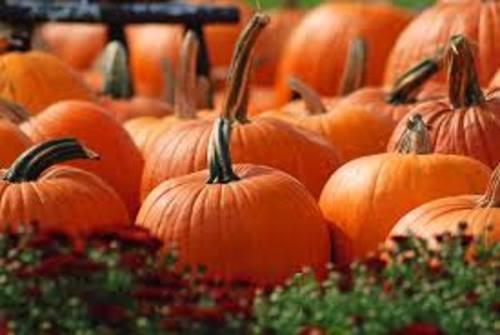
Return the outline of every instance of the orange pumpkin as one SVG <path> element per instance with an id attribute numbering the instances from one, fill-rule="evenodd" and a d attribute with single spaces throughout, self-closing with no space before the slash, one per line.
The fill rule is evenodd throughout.
<path id="1" fill-rule="evenodd" d="M 207 275 L 230 280 L 239 279 L 261 284 L 274 284 L 280 282 L 306 266 L 322 271 L 329 260 L 330 244 L 327 226 L 314 199 L 299 181 L 284 173 L 266 166 L 243 164 L 232 166 L 229 146 L 232 120 L 222 117 L 217 120 L 214 127 L 208 163 L 209 169 L 163 182 L 152 191 L 143 203 L 135 224 L 145 228 L 155 237 L 164 241 L 166 246 L 174 245 L 179 252 L 179 269 L 186 265 L 196 266 L 201 263 L 207 267 Z"/>
<path id="2" fill-rule="evenodd" d="M 489 86 L 492 88 L 500 88 L 500 71 L 497 71 L 493 78 L 492 79 Z"/>
<path id="3" fill-rule="evenodd" d="M 93 174 L 76 168 L 65 166 L 53 166 L 58 163 L 66 163 L 71 160 L 78 159 L 92 160 L 98 158 L 96 154 L 82 146 L 74 139 L 58 139 L 38 144 L 25 152 L 11 165 L 9 169 L 2 172 L 3 177 L 0 181 L 0 231 L 4 232 L 11 229 L 15 230 L 35 224 L 41 233 L 62 233 L 70 237 L 77 246 L 81 246 L 87 236 L 97 232 L 111 232 L 118 228 L 129 225 L 130 221 L 126 208 L 117 193 L 105 182 Z"/>
<path id="4" fill-rule="evenodd" d="M 404 11 L 388 5 L 380 4 L 350 3 L 336 3 L 332 2 L 321 5 L 307 14 L 291 35 L 284 49 L 282 58 L 278 73 L 276 88 L 278 103 L 286 103 L 293 96 L 287 84 L 289 77 L 296 77 L 302 80 L 322 95 L 332 95 L 336 93 L 340 85 L 340 76 L 347 58 L 349 45 L 354 38 L 361 38 L 365 40 L 369 51 L 368 54 L 366 80 L 366 85 L 379 85 L 382 81 L 385 62 L 395 40 L 400 32 L 410 20 L 411 15 Z"/>
<path id="5" fill-rule="evenodd" d="M 391 84 L 408 68 L 412 66 L 420 60 L 427 57 L 435 52 L 437 48 L 446 43 L 456 34 L 463 34 L 473 42 L 478 47 L 478 71 L 480 83 L 486 85 L 500 65 L 500 60 L 498 56 L 500 52 L 500 41 L 497 37 L 500 32 L 500 3 L 496 1 L 469 0 L 465 1 L 441 1 L 424 11 L 409 24 L 399 37 L 387 62 L 385 73 L 385 84 Z M 445 76 L 436 76 L 435 81 L 445 82 Z"/>
<path id="6" fill-rule="evenodd" d="M 400 140 L 397 152 L 362 157 L 347 163 L 334 173 L 323 189 L 319 204 L 325 218 L 330 222 L 334 237 L 333 242 L 336 261 L 341 263 L 365 256 L 376 249 L 379 243 L 383 242 L 393 227 L 402 216 L 412 209 L 429 201 L 447 196 L 469 193 L 481 192 L 486 186 L 491 169 L 479 162 L 467 157 L 452 155 L 435 154 L 431 152 L 427 127 L 419 115 L 414 115 L 410 120 L 406 133 Z"/>
<path id="7" fill-rule="evenodd" d="M 498 148 L 500 141 L 500 99 L 496 93 L 483 93 L 480 86 L 474 64 L 473 48 L 465 37 L 461 35 L 453 37 L 447 52 L 448 56 L 448 72 L 449 98 L 437 100 L 418 105 L 413 111 L 422 115 L 425 121 L 431 127 L 432 143 L 435 152 L 464 155 L 472 157 L 481 161 L 492 168 L 500 163 L 500 152 Z M 406 118 L 403 118 L 397 127 L 388 145 L 390 151 L 396 146 L 397 139 L 404 130 Z"/>
<path id="8" fill-rule="evenodd" d="M 100 104 L 104 106 L 106 110 L 110 112 L 112 116 L 122 123 L 134 118 L 145 116 L 161 117 L 172 114 L 174 108 L 157 99 L 137 96 L 133 95 L 128 69 L 128 62 L 125 48 L 117 40 L 109 43 L 103 55 L 104 77 L 103 89 L 101 93 L 103 96 L 100 100 Z"/>
<path id="9" fill-rule="evenodd" d="M 251 50 L 260 32 L 268 24 L 269 17 L 263 14 L 257 14 L 252 19 L 240 38 L 228 81 L 228 91 L 221 115 L 235 122 L 234 130 L 235 134 L 231 143 L 231 148 L 235 162 L 267 165 L 289 173 L 303 183 L 312 194 L 317 197 L 326 179 L 340 164 L 336 149 L 320 136 L 299 129 L 279 120 L 268 118 L 258 118 L 252 121 L 247 118 L 246 97 Z M 204 169 L 207 164 L 207 150 L 204 144 L 208 142 L 213 121 L 204 119 L 174 126 L 151 143 L 145 156 L 145 166 L 141 192 L 143 199 L 158 185 L 165 180 Z"/>
<path id="10" fill-rule="evenodd" d="M 11 165 L 18 156 L 32 145 L 31 141 L 14 122 L 18 120 L 18 111 L 12 111 L 13 104 L 0 98 L 0 168 L 5 168 Z"/>
<path id="11" fill-rule="evenodd" d="M 62 23 L 55 23 L 44 24 L 39 30 L 40 36 L 47 49 L 72 67 L 78 70 L 83 71 L 90 69 L 107 43 L 108 38 L 106 26 L 98 24 Z"/>
<path id="12" fill-rule="evenodd" d="M 143 162 L 141 154 L 121 125 L 111 117 L 98 105 L 87 102 L 75 101 L 67 101 L 53 105 L 21 126 L 22 128 L 34 142 L 40 142 L 52 139 L 68 136 L 76 137 L 86 145 L 100 153 L 102 159 L 98 162 L 90 161 L 74 161 L 67 164 L 94 173 L 110 184 L 122 198 L 128 209 L 131 217 L 135 216 L 139 207 L 139 191 Z"/>
<path id="13" fill-rule="evenodd" d="M 25 53 L 15 52 L 11 52 L 0 56 L 0 97 L 10 100 L 19 104 L 26 108 L 31 114 L 37 114 L 50 105 L 62 100 L 75 99 L 91 101 L 95 98 L 92 91 L 78 74 L 68 66 L 54 56 L 43 52 L 34 51 Z"/>
<path id="14" fill-rule="evenodd" d="M 493 173 L 486 191 L 484 195 L 471 194 L 467 195 L 462 195 L 435 200 L 418 207 L 405 215 L 391 231 L 391 235 L 406 235 L 410 233 L 427 240 L 432 243 L 435 236 L 443 234 L 447 232 L 455 232 L 460 229 L 461 223 L 467 223 L 467 228 L 465 233 L 475 236 L 484 236 L 486 243 L 500 242 L 500 164 Z"/>

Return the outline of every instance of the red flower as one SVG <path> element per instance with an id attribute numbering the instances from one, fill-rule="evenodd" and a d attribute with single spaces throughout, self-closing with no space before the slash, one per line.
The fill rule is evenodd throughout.
<path id="1" fill-rule="evenodd" d="M 443 335 L 444 333 L 440 328 L 435 325 L 424 323 L 414 323 L 394 333 L 394 335 Z"/>
<path id="2" fill-rule="evenodd" d="M 118 323 L 126 319 L 126 310 L 122 306 L 115 304 L 97 304 L 89 307 L 89 313 L 95 318 L 103 321 L 107 323 Z"/>

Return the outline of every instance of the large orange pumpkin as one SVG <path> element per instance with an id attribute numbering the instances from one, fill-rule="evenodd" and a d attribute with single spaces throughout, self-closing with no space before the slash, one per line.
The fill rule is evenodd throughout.
<path id="1" fill-rule="evenodd" d="M 68 66 L 54 56 L 43 52 L 34 51 L 25 53 L 15 52 L 8 53 L 0 56 L 0 97 L 10 100 L 19 104 L 26 108 L 31 114 L 37 114 L 50 105 L 62 100 L 73 99 L 86 100 L 90 101 L 95 99 L 92 91 L 78 74 Z"/>
<path id="2" fill-rule="evenodd" d="M 476 237 L 481 236 L 485 238 L 487 243 L 500 242 L 500 164 L 493 173 L 486 191 L 484 195 L 471 194 L 467 195 L 462 195 L 435 200 L 418 207 L 405 215 L 391 231 L 391 235 L 406 235 L 410 233 L 419 237 L 424 238 L 432 242 L 434 237 L 449 232 L 455 233 L 458 229 L 463 229 L 459 226 L 463 223 L 467 224 L 466 234 L 470 234 Z"/>
<path id="3" fill-rule="evenodd" d="M 385 84 L 390 85 L 407 69 L 422 59 L 431 55 L 442 45 L 448 42 L 451 37 L 456 34 L 463 34 L 478 46 L 478 71 L 480 83 L 486 85 L 500 65 L 500 60 L 498 56 L 500 52 L 500 40 L 498 36 L 500 32 L 500 1 L 465 0 L 465 1 L 441 1 L 423 12 L 409 24 L 399 37 L 388 60 L 385 75 Z M 445 83 L 445 76 L 437 76 L 435 80 Z"/>
<path id="4" fill-rule="evenodd" d="M 163 182 L 151 192 L 144 202 L 137 218 L 136 225 L 146 228 L 155 237 L 164 241 L 166 246 L 174 245 L 179 252 L 179 266 L 204 264 L 208 275 L 230 280 L 241 279 L 260 284 L 272 284 L 281 282 L 305 266 L 321 271 L 329 260 L 330 244 L 327 226 L 314 199 L 299 181 L 284 173 L 266 166 L 243 164 L 232 166 L 229 147 L 232 119 L 221 118 L 216 121 L 211 142 L 210 157 L 208 161 L 209 169 Z M 207 142 L 201 144 L 206 147 Z"/>
<path id="5" fill-rule="evenodd" d="M 418 105 L 413 111 L 422 115 L 425 121 L 431 127 L 432 143 L 435 152 L 464 155 L 478 159 L 493 168 L 500 162 L 500 151 L 498 147 L 500 140 L 500 98 L 496 92 L 490 93 L 483 93 L 480 86 L 474 64 L 473 48 L 465 37 L 458 35 L 453 37 L 448 52 L 448 72 L 449 98 L 437 100 Z M 406 118 L 403 118 L 397 127 L 388 145 L 389 151 L 395 147 L 398 138 L 404 130 Z"/>
<path id="6" fill-rule="evenodd" d="M 332 2 L 324 4 L 307 14 L 291 35 L 285 47 L 280 67 L 278 71 L 277 86 L 278 102 L 284 103 L 291 99 L 292 94 L 287 84 L 289 78 L 293 76 L 302 80 L 323 95 L 332 95 L 337 92 L 340 84 L 340 77 L 347 57 L 349 45 L 354 38 L 362 38 L 367 42 L 369 53 L 367 63 L 366 85 L 381 85 L 385 62 L 395 40 L 400 32 L 410 20 L 411 16 L 403 10 L 388 5 L 380 4 L 352 3 L 336 3 Z"/>
<path id="7" fill-rule="evenodd" d="M 56 138 L 69 136 L 78 138 L 87 146 L 99 152 L 101 158 L 98 162 L 90 161 L 75 161 L 68 164 L 94 173 L 114 187 L 125 203 L 131 216 L 134 217 L 139 207 L 139 191 L 143 162 L 141 154 L 129 136 L 119 123 L 107 114 L 100 106 L 88 102 L 74 101 L 67 101 L 53 105 L 21 126 L 22 128 L 34 142 L 40 142 Z"/>
<path id="8" fill-rule="evenodd" d="M 98 177 L 84 170 L 66 166 L 53 166 L 58 163 L 66 163 L 71 160 L 78 159 L 96 159 L 97 155 L 81 145 L 74 139 L 59 139 L 41 143 L 31 148 L 22 155 L 11 165 L 9 169 L 2 172 L 3 176 L 0 180 L 0 231 L 4 232 L 10 229 L 16 230 L 20 228 L 35 224 L 41 233 L 64 233 L 78 245 L 82 244 L 88 235 L 98 232 L 110 232 L 130 224 L 130 220 L 125 206 L 116 192 L 111 187 Z"/>
<path id="9" fill-rule="evenodd" d="M 132 84 L 130 80 L 126 51 L 119 41 L 114 41 L 109 43 L 104 52 L 103 57 L 104 77 L 103 88 L 101 92 L 103 96 L 100 100 L 100 104 L 104 106 L 106 110 L 110 112 L 113 117 L 122 123 L 134 118 L 146 116 L 161 117 L 172 114 L 174 108 L 158 99 L 136 96 L 133 93 Z"/>
<path id="10" fill-rule="evenodd" d="M 334 236 L 334 252 L 336 261 L 343 263 L 358 257 L 365 256 L 376 249 L 379 243 L 383 242 L 390 231 L 400 218 L 410 210 L 429 201 L 447 196 L 480 192 L 485 189 L 491 169 L 479 162 L 467 157 L 452 155 L 435 154 L 431 152 L 427 128 L 419 115 L 414 115 L 408 125 L 407 132 L 400 140 L 397 152 L 380 154 L 359 158 L 346 164 L 334 173 L 323 189 L 319 204 L 326 219 L 330 222 Z"/>
<path id="11" fill-rule="evenodd" d="M 236 50 L 231 72 L 228 78 L 228 91 L 221 115 L 234 121 L 234 136 L 231 143 L 231 148 L 235 162 L 267 165 L 289 173 L 303 183 L 312 194 L 317 197 L 326 179 L 340 165 L 336 149 L 320 136 L 297 128 L 282 121 L 269 118 L 248 119 L 246 111 L 246 91 L 251 60 L 250 53 L 259 33 L 269 21 L 268 16 L 259 13 L 252 19 L 242 35 Z M 205 119 L 173 126 L 167 133 L 158 137 L 148 148 L 145 158 L 145 166 L 142 185 L 142 199 L 146 197 L 152 189 L 165 180 L 204 169 L 207 164 L 207 151 L 206 147 L 211 131 L 213 121 Z"/>

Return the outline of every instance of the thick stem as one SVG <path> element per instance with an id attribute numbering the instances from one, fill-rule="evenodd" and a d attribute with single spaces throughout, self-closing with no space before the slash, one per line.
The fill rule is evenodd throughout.
<path id="1" fill-rule="evenodd" d="M 14 123 L 19 124 L 28 120 L 30 116 L 26 109 L 20 105 L 4 98 L 0 97 L 0 116 L 4 117 Z"/>
<path id="2" fill-rule="evenodd" d="M 232 120 L 222 117 L 216 119 L 212 133 L 212 137 L 209 146 L 208 152 L 209 176 L 207 183 L 212 184 L 225 184 L 230 182 L 239 180 L 240 179 L 234 172 L 232 168 L 231 154 L 230 151 L 230 141 L 232 129 Z"/>
<path id="3" fill-rule="evenodd" d="M 306 84 L 300 80 L 296 78 L 289 78 L 288 84 L 291 90 L 299 94 L 304 101 L 306 106 L 307 111 L 312 115 L 323 114 L 327 113 L 327 110 L 321 99 L 321 97 L 316 91 Z"/>
<path id="4" fill-rule="evenodd" d="M 478 207 L 487 208 L 494 208 L 492 207 L 499 208 L 500 206 L 500 163 L 493 172 L 490 179 L 487 189 L 484 195 L 479 199 L 478 203 Z"/>
<path id="5" fill-rule="evenodd" d="M 268 15 L 261 13 L 256 13 L 244 29 L 239 38 L 233 55 L 231 64 L 228 73 L 226 83 L 226 95 L 221 113 L 221 116 L 228 119 L 236 118 L 236 121 L 247 122 L 246 108 L 245 103 L 245 94 L 247 94 L 249 75 L 251 65 L 252 51 L 259 35 L 268 24 L 270 20 Z"/>
<path id="6" fill-rule="evenodd" d="M 183 41 L 180 53 L 180 63 L 178 69 L 175 93 L 175 113 L 178 118 L 185 119 L 192 119 L 196 118 L 197 86 L 197 75 L 196 71 L 197 61 L 197 54 L 199 46 L 199 43 L 195 33 L 191 31 L 187 31 Z"/>
<path id="7" fill-rule="evenodd" d="M 361 38 L 356 38 L 351 42 L 346 63 L 339 88 L 338 95 L 341 96 L 345 96 L 364 86 L 366 74 L 367 45 L 365 40 Z"/>
<path id="8" fill-rule="evenodd" d="M 175 106 L 175 93 L 176 81 L 173 69 L 172 64 L 168 58 L 162 58 L 160 62 L 161 64 L 164 82 L 165 83 L 164 88 L 164 96 L 165 102 L 171 106 Z"/>
<path id="9" fill-rule="evenodd" d="M 127 53 L 124 46 L 119 41 L 112 41 L 107 46 L 103 53 L 103 67 L 104 79 L 102 91 L 104 95 L 112 97 L 114 99 L 129 99 L 133 96 L 132 87 L 128 65 Z"/>
<path id="10" fill-rule="evenodd" d="M 420 114 L 415 114 L 410 117 L 407 123 L 407 129 L 403 133 L 396 147 L 396 152 L 404 154 L 429 154 L 433 152 L 432 147 L 431 138 L 429 132 L 429 127 L 425 123 Z"/>
<path id="11" fill-rule="evenodd" d="M 416 101 L 416 96 L 424 84 L 441 69 L 443 58 L 443 50 L 439 50 L 436 56 L 426 59 L 414 66 L 401 76 L 396 82 L 387 97 L 386 101 L 391 104 L 395 105 L 406 104 Z"/>
<path id="12" fill-rule="evenodd" d="M 14 183 L 28 182 L 37 180 L 43 172 L 53 165 L 64 162 L 77 159 L 87 159 L 94 160 L 100 158 L 97 154 L 81 145 L 76 139 L 70 138 L 62 138 L 64 139 L 51 140 L 34 146 L 21 155 L 11 166 L 4 175 L 3 179 L 9 182 Z"/>
<path id="13" fill-rule="evenodd" d="M 454 108 L 460 108 L 480 105 L 485 102 L 485 98 L 480 86 L 477 73 L 475 66 L 474 47 L 470 41 L 462 35 L 456 35 L 452 37 L 446 52 L 446 56 L 448 65 L 448 77 L 449 97 L 450 101 Z"/>

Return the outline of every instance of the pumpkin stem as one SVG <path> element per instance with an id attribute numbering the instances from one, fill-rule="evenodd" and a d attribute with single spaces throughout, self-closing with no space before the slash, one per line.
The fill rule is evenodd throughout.
<path id="1" fill-rule="evenodd" d="M 212 136 L 209 145 L 208 153 L 209 171 L 209 178 L 207 183 L 212 184 L 225 184 L 230 182 L 239 180 L 240 179 L 234 172 L 232 168 L 231 154 L 230 151 L 230 140 L 232 129 L 232 120 L 224 117 L 220 117 L 216 119 L 212 132 Z"/>
<path id="2" fill-rule="evenodd" d="M 129 99 L 133 96 L 133 92 L 128 65 L 127 53 L 122 43 L 118 41 L 111 41 L 106 47 L 103 53 L 103 65 L 104 81 L 102 89 L 102 93 L 115 99 Z"/>
<path id="3" fill-rule="evenodd" d="M 167 58 L 162 58 L 160 61 L 165 85 L 164 86 L 164 98 L 165 102 L 171 106 L 175 106 L 175 93 L 176 81 L 171 61 Z"/>
<path id="4" fill-rule="evenodd" d="M 397 144 L 396 149 L 397 153 L 408 154 L 412 153 L 415 154 L 429 154 L 433 152 L 432 148 L 431 139 L 429 132 L 429 127 L 425 123 L 421 115 L 419 114 L 413 114 L 409 119 L 407 123 L 407 129 L 403 133 Z"/>
<path id="5" fill-rule="evenodd" d="M 448 76 L 449 98 L 452 105 L 456 108 L 468 107 L 483 104 L 486 100 L 480 86 L 476 69 L 475 64 L 474 45 L 462 35 L 456 35 L 452 37 L 446 52 L 446 57 L 448 65 Z"/>
<path id="6" fill-rule="evenodd" d="M 180 53 L 180 64 L 178 68 L 177 79 L 175 91 L 175 115 L 181 119 L 196 119 L 196 98 L 192 95 L 196 93 L 197 83 L 196 67 L 197 61 L 197 55 L 199 46 L 199 42 L 196 35 L 193 31 L 188 31 L 184 37 Z"/>
<path id="7" fill-rule="evenodd" d="M 198 91 L 197 100 L 197 109 L 213 109 L 214 102 L 213 101 L 213 94 L 212 85 L 208 77 L 202 76 L 197 77 L 197 93 Z"/>
<path id="8" fill-rule="evenodd" d="M 0 115 L 5 118 L 16 124 L 19 124 L 28 120 L 30 116 L 24 107 L 14 102 L 4 98 L 0 97 Z"/>
<path id="9" fill-rule="evenodd" d="M 235 118 L 238 122 L 247 122 L 247 108 L 249 89 L 248 84 L 251 65 L 252 51 L 257 39 L 262 31 L 268 24 L 270 20 L 269 16 L 263 13 L 255 13 L 243 31 L 240 35 L 233 54 L 231 63 L 226 80 L 226 86 L 227 90 L 221 113 L 221 117 L 229 119 Z"/>
<path id="10" fill-rule="evenodd" d="M 493 172 L 490 179 L 487 189 L 484 195 L 479 199 L 478 203 L 478 207 L 487 208 L 492 208 L 496 207 L 496 208 L 500 207 L 500 163 Z"/>
<path id="11" fill-rule="evenodd" d="M 77 159 L 84 159 L 95 160 L 99 158 L 97 154 L 81 145 L 75 138 L 63 138 L 62 139 L 50 140 L 34 146 L 23 153 L 11 166 L 6 172 L 3 179 L 12 183 L 16 183 L 36 181 L 45 170 L 56 164 Z"/>
<path id="12" fill-rule="evenodd" d="M 439 71 L 442 65 L 443 51 L 441 48 L 435 56 L 424 60 L 411 68 L 397 80 L 387 97 L 386 101 L 391 104 L 395 105 L 406 104 L 414 102 L 416 94 L 420 91 L 421 87 L 434 75 Z"/>
<path id="13" fill-rule="evenodd" d="M 288 84 L 292 91 L 296 92 L 304 100 L 306 107 L 307 111 L 312 115 L 324 114 L 327 113 L 327 110 L 321 99 L 321 96 L 312 88 L 297 78 L 293 77 L 289 79 Z"/>
<path id="14" fill-rule="evenodd" d="M 349 48 L 348 55 L 341 81 L 338 93 L 339 96 L 346 96 L 360 88 L 364 85 L 366 74 L 367 45 L 365 40 L 361 38 L 355 38 L 351 43 Z"/>

